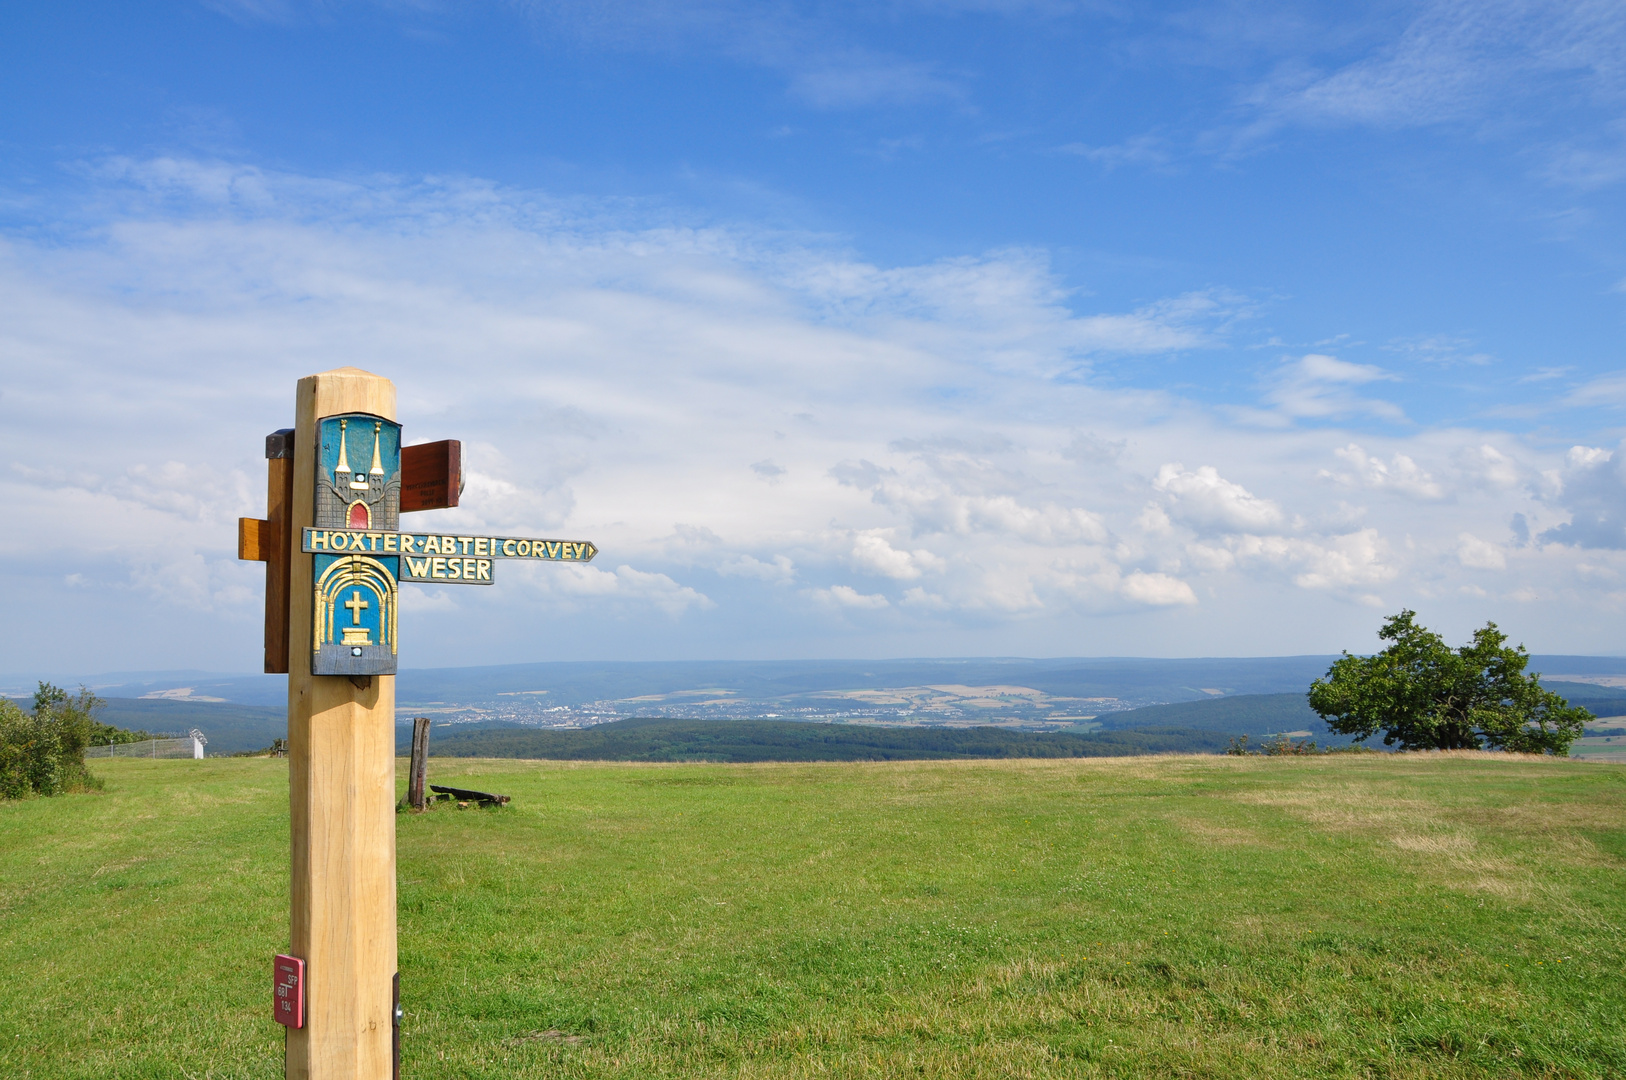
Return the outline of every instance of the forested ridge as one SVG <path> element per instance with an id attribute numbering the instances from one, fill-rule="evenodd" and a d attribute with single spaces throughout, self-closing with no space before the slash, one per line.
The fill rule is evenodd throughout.
<path id="1" fill-rule="evenodd" d="M 1031 758 L 1104 757 L 1162 753 L 1215 753 L 1223 750 L 1228 740 L 1223 733 L 1188 728 L 1166 727 L 1080 733 L 1035 733 L 987 727 L 965 728 L 892 727 L 771 720 L 704 720 L 653 718 L 615 721 L 570 731 L 516 727 L 512 725 L 463 725 L 434 732 L 430 754 L 440 756 L 669 762 L 703 760 L 731 762 L 801 761 L 916 760 L 968 758 Z"/>

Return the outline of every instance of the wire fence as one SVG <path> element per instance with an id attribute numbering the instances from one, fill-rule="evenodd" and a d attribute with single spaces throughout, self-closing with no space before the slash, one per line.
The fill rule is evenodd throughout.
<path id="1" fill-rule="evenodd" d="M 142 758 L 202 758 L 207 739 L 195 728 L 187 736 L 159 738 L 129 743 L 87 747 L 84 755 L 86 759 L 123 757 Z"/>

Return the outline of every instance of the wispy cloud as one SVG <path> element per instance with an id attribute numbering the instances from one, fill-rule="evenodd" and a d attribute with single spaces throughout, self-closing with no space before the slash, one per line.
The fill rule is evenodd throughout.
<path id="1" fill-rule="evenodd" d="M 514 5 L 553 33 L 561 33 L 598 46 L 640 52 L 724 59 L 782 73 L 789 95 L 817 109 L 911 106 L 935 101 L 953 103 L 964 99 L 963 79 L 943 69 L 935 60 L 917 58 L 869 45 L 831 14 L 787 4 L 755 4 L 731 0 L 704 0 L 680 5 L 644 0 L 608 5 L 582 0 L 522 1 Z"/>
<path id="2" fill-rule="evenodd" d="M 793 95 L 818 108 L 835 109 L 887 105 L 911 105 L 934 100 L 961 101 L 965 95 L 962 86 L 946 76 L 933 64 L 906 60 L 860 51 L 850 51 L 843 54 L 822 57 L 793 71 L 789 88 Z"/>
<path id="3" fill-rule="evenodd" d="M 1436 0 L 1426 5 L 1393 42 L 1330 73 L 1296 78 L 1289 74 L 1259 90 L 1255 101 L 1269 112 L 1283 119 L 1403 127 L 1480 117 L 1492 102 L 1536 90 L 1536 83 L 1566 76 L 1580 80 L 1580 93 L 1590 98 L 1614 99 L 1626 89 L 1626 8 L 1599 0 L 1577 3 L 1561 0 Z"/>
<path id="4" fill-rule="evenodd" d="M 1462 366 L 1483 366 L 1492 362 L 1493 358 L 1488 353 L 1475 349 L 1471 342 L 1463 338 L 1437 334 L 1423 336 L 1394 339 L 1382 347 L 1387 351 L 1413 361 L 1447 367 Z"/>
<path id="5" fill-rule="evenodd" d="M 1404 412 L 1391 402 L 1365 396 L 1357 392 L 1358 388 L 1381 382 L 1396 381 L 1396 376 L 1376 366 L 1345 361 L 1323 354 L 1307 354 L 1297 359 L 1286 361 L 1269 379 L 1265 399 L 1280 417 L 1294 419 L 1323 419 L 1365 414 L 1389 420 L 1404 420 Z"/>
<path id="6" fill-rule="evenodd" d="M 1168 165 L 1174 159 L 1174 153 L 1165 138 L 1148 133 L 1131 137 L 1119 143 L 1108 145 L 1092 145 L 1080 142 L 1066 144 L 1057 148 L 1058 152 L 1083 158 L 1110 170 L 1125 166 L 1160 167 Z"/>

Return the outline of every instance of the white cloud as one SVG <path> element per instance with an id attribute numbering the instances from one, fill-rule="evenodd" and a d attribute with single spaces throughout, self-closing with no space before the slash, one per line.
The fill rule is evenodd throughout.
<path id="1" fill-rule="evenodd" d="M 1279 529 L 1286 521 L 1280 507 L 1273 502 L 1256 496 L 1240 485 L 1224 479 L 1213 466 L 1201 466 L 1194 472 L 1185 470 L 1183 465 L 1175 463 L 1162 465 L 1153 481 L 1154 488 L 1169 495 L 1171 516 L 1202 531 L 1257 532 Z"/>
<path id="2" fill-rule="evenodd" d="M 1493 489 L 1511 489 L 1520 482 L 1520 471 L 1516 462 L 1497 448 L 1488 444 L 1480 444 L 1476 446 L 1464 447 L 1456 456 L 1456 463 L 1466 477 L 1473 483 Z"/>
<path id="3" fill-rule="evenodd" d="M 863 594 L 847 585 L 835 585 L 828 588 L 812 590 L 808 593 L 816 600 L 842 608 L 865 610 L 873 610 L 888 607 L 890 603 L 883 594 Z"/>
<path id="4" fill-rule="evenodd" d="M 1539 539 L 1544 542 L 1570 545 L 1585 549 L 1626 549 L 1626 469 L 1626 456 L 1601 448 L 1576 445 L 1566 453 L 1562 469 L 1548 470 L 1542 498 L 1551 506 L 1567 514 L 1570 520 L 1541 532 Z"/>
<path id="5" fill-rule="evenodd" d="M 854 537 L 852 554 L 854 563 L 860 568 L 900 581 L 916 580 L 925 572 L 940 572 L 946 568 L 946 561 L 925 549 L 910 551 L 896 549 L 888 541 L 889 528 L 865 531 Z"/>
<path id="6" fill-rule="evenodd" d="M 1364 414 L 1392 420 L 1404 419 L 1404 412 L 1392 403 L 1358 395 L 1353 388 L 1383 381 L 1393 381 L 1396 377 L 1376 366 L 1349 362 L 1321 354 L 1306 354 L 1298 359 L 1284 363 L 1272 380 L 1265 398 L 1282 417 L 1320 419 Z"/>
<path id="7" fill-rule="evenodd" d="M 905 515 L 916 533 L 957 535 L 1006 534 L 1038 544 L 1105 543 L 1110 535 L 1099 515 L 1081 507 L 1068 507 L 1049 502 L 1038 505 L 1027 504 L 1014 495 L 988 492 L 987 487 L 1021 482 L 988 466 L 986 462 L 949 455 L 919 455 L 926 467 L 913 469 L 907 474 L 895 468 L 883 468 L 868 461 L 844 462 L 830 472 L 842 484 L 870 492 L 874 502 Z"/>
<path id="8" fill-rule="evenodd" d="M 1219 407 L 1092 377 L 1091 356 L 1163 355 L 1221 340 L 1243 305 L 1219 292 L 1148 302 L 1130 310 L 1092 309 L 1033 252 L 995 252 L 915 266 L 873 266 L 822 240 L 656 219 L 647 208 L 579 205 L 475 182 L 334 182 L 218 163 L 123 162 L 97 178 L 107 220 L 61 243 L 10 235 L 0 243 L 0 498 L 9 509 L 0 590 L 29 599 L 36 621 L 0 628 L 0 644 L 23 666 L 103 625 L 122 627 L 95 639 L 109 658 L 177 653 L 154 666 L 254 667 L 261 567 L 235 561 L 235 518 L 263 513 L 263 435 L 290 422 L 295 378 L 349 362 L 395 378 L 408 439 L 463 438 L 468 479 L 462 507 L 421 515 L 415 525 L 592 539 L 603 553 L 591 567 L 501 565 L 495 587 L 407 601 L 402 639 L 436 663 L 490 663 L 549 656 L 1129 652 L 1338 649 L 1353 606 L 1387 594 L 1464 597 L 1483 572 L 1458 558 L 1464 532 L 1492 546 L 1526 532 L 1518 569 L 1538 595 L 1529 612 L 1554 634 L 1608 641 L 1619 616 L 1599 573 L 1626 573 L 1626 492 L 1613 451 L 1489 430 L 1414 427 L 1375 436 L 1360 425 L 1393 418 L 1362 398 L 1389 374 L 1317 354 L 1293 360 L 1260 402 L 1295 424 L 1237 424 Z M 809 601 L 832 612 L 886 611 L 884 619 L 808 620 Z M 1350 507 L 1350 491 L 1404 494 Z"/>
<path id="9" fill-rule="evenodd" d="M 906 590 L 900 602 L 903 606 L 928 611 L 946 611 L 952 609 L 953 605 L 939 595 L 928 592 L 924 587 L 917 586 Z"/>
<path id="10" fill-rule="evenodd" d="M 1197 604 L 1197 599 L 1191 587 L 1184 581 L 1163 573 L 1134 572 L 1126 576 L 1123 582 L 1122 589 L 1125 596 L 1139 603 L 1160 606 Z"/>
<path id="11" fill-rule="evenodd" d="M 1481 539 L 1468 532 L 1462 532 L 1459 537 L 1457 556 L 1462 565 L 1471 569 L 1494 570 L 1501 570 L 1506 568 L 1506 555 L 1501 547 Z"/>
<path id="12" fill-rule="evenodd" d="M 793 561 L 784 555 L 774 555 L 770 561 L 764 562 L 748 554 L 740 554 L 727 560 L 718 569 L 719 574 L 728 577 L 751 578 L 778 584 L 788 584 L 795 580 L 796 573 Z"/>
<path id="13" fill-rule="evenodd" d="M 1609 462 L 1612 458 L 1612 452 L 1603 448 L 1588 447 L 1578 445 L 1570 448 L 1565 457 L 1566 466 L 1574 470 L 1588 470 Z"/>
<path id="14" fill-rule="evenodd" d="M 1165 509 L 1156 503 L 1148 503 L 1134 522 L 1135 526 L 1144 532 L 1156 535 L 1166 535 L 1173 531 L 1173 523 Z"/>
<path id="15" fill-rule="evenodd" d="M 1444 489 L 1410 457 L 1396 452 L 1387 462 L 1370 455 L 1357 443 L 1333 450 L 1334 455 L 1346 463 L 1350 469 L 1347 473 L 1321 470 L 1318 475 L 1345 486 L 1377 490 L 1388 490 L 1426 500 L 1441 499 L 1444 495 Z"/>
<path id="16" fill-rule="evenodd" d="M 1218 331 L 1247 312 L 1243 298 L 1220 290 L 1197 292 L 1147 304 L 1129 312 L 1075 313 L 1068 304 L 1073 297 L 1056 281 L 1044 252 L 1013 248 L 980 257 L 954 257 L 921 266 L 885 268 L 851 261 L 818 261 L 807 266 L 794 283 L 823 304 L 829 316 L 878 332 L 915 348 L 982 367 L 1014 373 L 1052 375 L 1075 370 L 1099 357 L 1211 348 L 1218 344 Z"/>
<path id="17" fill-rule="evenodd" d="M 1392 562 L 1389 546 L 1376 529 L 1366 528 L 1342 535 L 1318 539 L 1246 536 L 1230 538 L 1228 543 L 1238 562 L 1253 561 L 1282 569 L 1292 574 L 1292 583 L 1306 589 L 1349 589 L 1370 587 L 1394 580 L 1400 571 Z"/>
<path id="18" fill-rule="evenodd" d="M 537 579 L 546 591 L 581 601 L 594 603 L 611 602 L 653 607 L 676 619 L 690 608 L 705 610 L 716 606 L 711 599 L 691 587 L 682 585 L 663 573 L 641 571 L 623 563 L 610 572 L 588 565 L 564 564 L 557 567 L 544 567 L 540 569 L 557 572 Z"/>

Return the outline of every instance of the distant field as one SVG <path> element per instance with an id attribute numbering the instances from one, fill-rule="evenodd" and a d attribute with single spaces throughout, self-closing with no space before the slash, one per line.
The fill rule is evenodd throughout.
<path id="1" fill-rule="evenodd" d="M 436 759 L 430 778 L 510 793 L 512 807 L 398 817 L 405 1077 L 1377 1077 L 1625 1076 L 1626 767 L 1469 754 L 1321 758 L 1186 758 L 807 765 L 621 765 Z M 280 1077 L 280 1030 L 269 1019 L 269 956 L 286 945 L 286 770 L 278 759 L 98 762 L 105 793 L 0 805 L 0 1076 L 31 1079 Z"/>
<path id="2" fill-rule="evenodd" d="M 1572 756 L 1587 760 L 1608 760 L 1626 764 L 1626 735 L 1614 735 L 1612 736 L 1590 736 L 1579 739 L 1571 747 Z"/>

